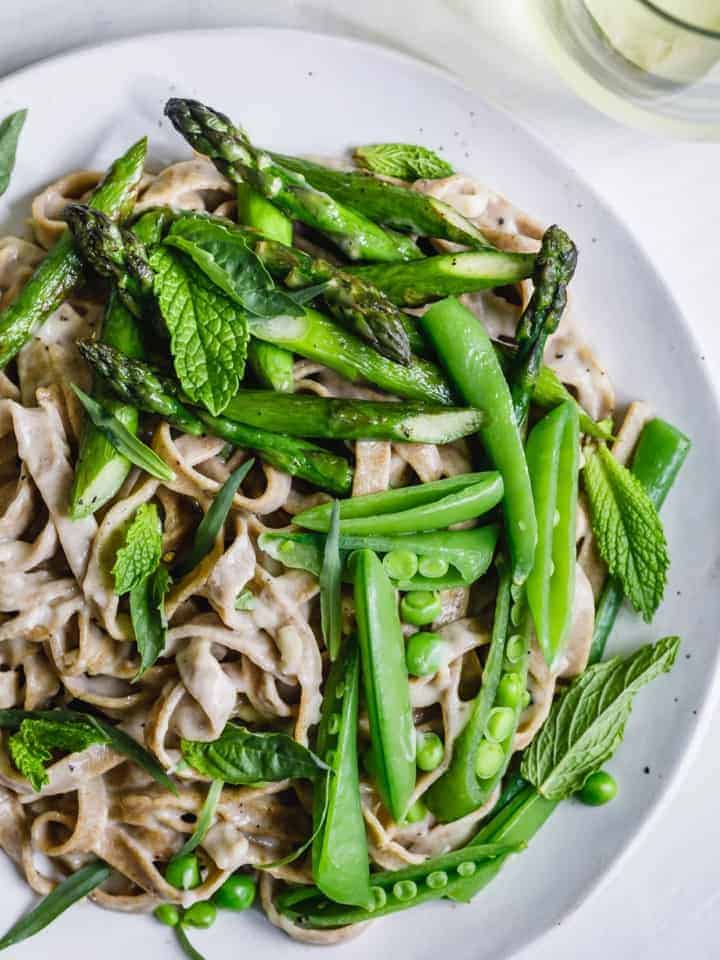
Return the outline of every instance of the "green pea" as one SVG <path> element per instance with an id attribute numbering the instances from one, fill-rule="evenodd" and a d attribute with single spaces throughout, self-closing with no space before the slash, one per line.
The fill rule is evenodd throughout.
<path id="1" fill-rule="evenodd" d="M 387 896 L 386 892 L 383 888 L 376 886 L 370 887 L 373 900 L 373 909 L 381 909 L 387 904 Z"/>
<path id="2" fill-rule="evenodd" d="M 218 908 L 236 911 L 242 911 L 250 907 L 254 901 L 256 893 L 256 883 L 253 877 L 247 874 L 239 873 L 229 877 L 211 898 Z"/>
<path id="3" fill-rule="evenodd" d="M 526 692 L 522 679 L 519 674 L 511 672 L 506 674 L 502 677 L 498 686 L 495 701 L 498 706 L 515 708 L 520 704 L 524 693 Z"/>
<path id="4" fill-rule="evenodd" d="M 515 663 L 522 659 L 525 654 L 526 641 L 521 635 L 517 634 L 510 637 L 507 642 L 505 654 L 508 661 Z"/>
<path id="5" fill-rule="evenodd" d="M 424 772 L 430 772 L 436 769 L 442 761 L 444 756 L 444 747 L 443 742 L 438 735 L 432 732 L 425 732 L 417 734 L 416 760 L 417 767 Z"/>
<path id="6" fill-rule="evenodd" d="M 417 894 L 417 885 L 411 880 L 397 881 L 393 886 L 393 893 L 396 898 L 401 901 L 408 901 L 413 899 Z"/>
<path id="7" fill-rule="evenodd" d="M 428 808 L 419 798 L 408 810 L 405 815 L 404 821 L 408 824 L 412 824 L 422 820 L 428 815 Z"/>
<path id="8" fill-rule="evenodd" d="M 596 806 L 603 805 L 611 801 L 615 798 L 618 789 L 616 780 L 612 775 L 605 771 L 600 770 L 594 773 L 589 776 L 579 794 L 580 800 L 587 805 Z"/>
<path id="9" fill-rule="evenodd" d="M 207 929 L 213 925 L 217 916 L 217 909 L 214 903 L 210 901 L 202 901 L 194 904 L 186 910 L 183 919 L 183 923 L 201 929 Z"/>
<path id="10" fill-rule="evenodd" d="M 199 862 L 195 854 L 186 854 L 173 858 L 168 864 L 165 871 L 165 878 L 170 885 L 182 890 L 190 890 L 200 885 L 201 881 Z"/>
<path id="11" fill-rule="evenodd" d="M 483 740 L 478 747 L 476 755 L 475 770 L 476 774 L 479 779 L 488 779 L 495 775 L 502 765 L 505 755 L 501 746 L 497 743 L 491 742 L 487 740 Z"/>
<path id="12" fill-rule="evenodd" d="M 385 571 L 390 578 L 396 580 L 409 580 L 413 578 L 418 570 L 418 557 L 408 549 L 397 549 L 389 552 L 385 555 L 382 562 Z"/>
<path id="13" fill-rule="evenodd" d="M 527 690 L 525 690 L 522 695 L 521 704 L 522 709 L 526 709 L 530 704 L 532 700 L 531 693 Z"/>
<path id="14" fill-rule="evenodd" d="M 443 889 L 448 883 L 448 876 L 445 871 L 439 870 L 441 871 L 434 871 L 429 874 L 426 879 L 426 883 L 429 888 L 433 890 Z"/>
<path id="15" fill-rule="evenodd" d="M 170 927 L 176 927 L 180 921 L 180 911 L 178 907 L 173 904 L 167 903 L 158 906 L 153 912 L 156 919 L 162 923 Z"/>
<path id="16" fill-rule="evenodd" d="M 404 594 L 400 604 L 401 619 L 406 623 L 417 626 L 423 626 L 431 623 L 441 615 L 441 604 L 438 594 L 425 591 L 416 591 Z"/>
<path id="17" fill-rule="evenodd" d="M 465 878 L 471 877 L 475 874 L 477 867 L 473 861 L 464 861 L 459 864 L 457 868 L 457 872 L 460 877 Z"/>
<path id="18" fill-rule="evenodd" d="M 427 676 L 435 674 L 441 667 L 445 665 L 447 649 L 446 644 L 442 637 L 435 632 L 417 632 L 408 639 L 406 650 L 406 662 L 409 673 L 415 676 Z"/>
<path id="19" fill-rule="evenodd" d="M 419 562 L 419 571 L 422 576 L 433 579 L 442 577 L 446 575 L 450 566 L 447 561 L 440 557 L 434 557 L 430 556 L 421 558 Z"/>
<path id="20" fill-rule="evenodd" d="M 515 725 L 515 714 L 513 709 L 509 707 L 495 707 L 490 712 L 487 719 L 485 729 L 485 734 L 488 739 L 499 743 L 507 739 L 511 734 Z"/>

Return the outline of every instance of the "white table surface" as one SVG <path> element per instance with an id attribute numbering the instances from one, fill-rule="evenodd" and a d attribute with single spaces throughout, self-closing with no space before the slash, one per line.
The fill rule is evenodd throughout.
<path id="1" fill-rule="evenodd" d="M 695 331 L 699 350 L 720 385 L 720 313 L 712 288 L 720 267 L 720 145 L 672 143 L 627 130 L 588 107 L 564 87 L 544 61 L 523 16 L 524 0 L 227 0 L 60 0 L 0 0 L 0 76 L 62 50 L 150 31 L 199 27 L 255 25 L 290 26 L 361 37 L 405 49 L 454 71 L 486 99 L 505 108 L 544 137 L 591 183 L 635 232 L 666 279 Z M 515 960 L 601 960 L 639 956 L 660 960 L 676 960 L 684 954 L 696 960 L 715 960 L 720 954 L 720 820 L 716 810 L 720 787 L 720 750 L 707 732 L 686 777 L 619 871 L 575 913 L 541 941 L 518 954 Z M 710 726 L 720 723 L 720 710 L 715 710 Z M 548 878 L 548 898 L 552 899 L 552 871 Z"/>

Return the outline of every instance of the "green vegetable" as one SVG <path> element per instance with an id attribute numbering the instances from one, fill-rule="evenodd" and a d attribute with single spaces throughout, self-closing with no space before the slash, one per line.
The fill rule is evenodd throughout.
<path id="1" fill-rule="evenodd" d="M 302 316 L 279 316 L 271 319 L 256 317 L 249 317 L 250 333 L 259 339 L 276 344 L 313 361 L 324 364 L 352 382 L 367 381 L 398 396 L 412 400 L 445 404 L 451 402 L 452 394 L 440 371 L 430 362 L 412 357 L 408 365 L 397 363 L 382 355 L 358 337 L 315 310 L 307 308 Z"/>
<path id="2" fill-rule="evenodd" d="M 190 960 L 204 960 L 203 956 L 193 947 L 188 938 L 185 930 L 181 921 L 175 928 L 175 930 L 178 942 L 185 955 Z"/>
<path id="3" fill-rule="evenodd" d="M 237 217 L 240 222 L 254 228 L 268 238 L 286 245 L 291 246 L 293 239 L 293 224 L 291 219 L 287 217 L 272 203 L 245 182 L 241 182 L 236 185 Z"/>
<path id="4" fill-rule="evenodd" d="M 380 264 L 351 268 L 350 272 L 364 281 L 374 285 L 397 306 L 416 307 L 451 296 L 480 291 L 516 283 L 532 275 L 535 262 L 535 254 L 509 252 L 491 249 L 437 255 L 406 263 Z"/>
<path id="5" fill-rule="evenodd" d="M 312 187 L 302 174 L 298 174 L 266 153 L 252 146 L 243 132 L 235 127 L 228 117 L 196 101 L 173 98 L 166 103 L 165 112 L 175 127 L 188 141 L 192 147 L 210 158 L 221 173 L 234 183 L 247 182 L 266 199 L 270 200 L 288 216 L 324 233 L 351 259 L 389 260 L 412 259 L 422 255 L 410 239 L 387 231 L 353 209 L 344 206 L 325 193 Z"/>
<path id="6" fill-rule="evenodd" d="M 167 866 L 165 872 L 165 879 L 172 886 L 185 891 L 192 889 L 200 885 L 201 881 L 199 862 L 197 856 L 192 852 L 172 857 Z"/>
<path id="7" fill-rule="evenodd" d="M 394 580 L 408 580 L 415 576 L 418 570 L 418 559 L 417 554 L 408 549 L 400 548 L 389 551 L 383 558 L 383 566 L 388 576 Z M 373 550 L 378 548 L 369 547 Z"/>
<path id="8" fill-rule="evenodd" d="M 621 581 L 625 595 L 648 623 L 662 601 L 669 563 L 666 540 L 656 508 L 642 483 L 626 468 L 619 464 L 605 446 L 601 446 L 586 459 L 583 473 L 585 489 L 589 500 L 592 526 L 599 551 L 611 574 Z"/>
<path id="9" fill-rule="evenodd" d="M 409 824 L 417 823 L 425 819 L 429 813 L 428 809 L 421 799 L 417 799 L 408 809 L 403 822 Z M 415 896 L 409 887 L 407 890 L 408 898 Z M 412 881 L 401 881 L 401 883 L 412 883 Z"/>
<path id="10" fill-rule="evenodd" d="M 162 654 L 166 644 L 168 624 L 164 604 L 164 598 L 170 586 L 171 579 L 166 567 L 161 565 L 151 574 L 132 588 L 130 592 L 130 612 L 135 640 L 141 660 L 135 680 L 140 679 Z"/>
<path id="11" fill-rule="evenodd" d="M 183 923 L 184 923 L 196 928 L 207 929 L 213 925 L 217 917 L 217 908 L 212 901 L 201 901 L 193 904 L 184 912 Z"/>
<path id="12" fill-rule="evenodd" d="M 327 768 L 312 752 L 284 733 L 253 733 L 235 724 L 227 724 L 219 739 L 209 742 L 181 740 L 181 748 L 185 761 L 198 772 L 213 779 L 220 779 L 231 784 L 251 784 L 260 781 L 277 781 L 291 778 L 315 780 L 323 774 Z"/>
<path id="13" fill-rule="evenodd" d="M 655 508 L 660 509 L 684 462 L 690 448 L 690 440 L 672 425 L 660 419 L 654 419 L 647 424 L 641 433 L 630 470 L 645 488 Z M 609 636 L 622 603 L 623 589 L 621 582 L 616 578 L 610 577 L 606 583 L 596 609 L 595 625 L 591 650 L 591 663 L 601 659 Z"/>
<path id="14" fill-rule="evenodd" d="M 38 266 L 15 300 L 0 315 L 0 370 L 18 353 L 24 344 L 80 283 L 82 276 L 82 263 L 74 248 L 71 236 L 66 232 Z M 90 201 L 91 206 L 121 221 L 130 215 L 142 174 L 148 141 L 144 138 L 135 144 L 111 166 L 105 178 L 95 191 Z"/>
<path id="15" fill-rule="evenodd" d="M 18 731 L 9 738 L 8 747 L 10 755 L 16 768 L 30 783 L 34 791 L 38 792 L 50 782 L 45 766 L 52 762 L 54 752 L 71 753 L 79 752 L 96 743 L 107 741 L 100 730 L 91 722 L 58 723 L 52 720 L 41 718 L 23 719 Z"/>
<path id="16" fill-rule="evenodd" d="M 294 393 L 294 358 L 291 352 L 273 344 L 250 338 L 247 349 L 247 359 L 251 369 L 261 386 L 283 393 Z"/>
<path id="17" fill-rule="evenodd" d="M 152 913 L 158 921 L 170 927 L 176 927 L 180 922 L 181 916 L 179 908 L 173 904 L 166 903 L 158 906 Z"/>
<path id="18" fill-rule="evenodd" d="M 417 632 L 409 638 L 406 650 L 406 660 L 408 671 L 411 675 L 420 677 L 434 675 L 447 663 L 447 646 L 440 634 L 429 632 Z M 416 593 L 408 595 L 415 598 L 420 595 Z"/>
<path id="19" fill-rule="evenodd" d="M 336 659 L 340 647 L 342 623 L 341 590 L 342 562 L 339 541 L 339 508 L 336 500 L 333 504 L 330 528 L 325 543 L 322 567 L 320 573 L 320 584 L 321 626 L 323 638 L 331 660 Z"/>
<path id="20" fill-rule="evenodd" d="M 5 117 L 0 124 L 0 197 L 4 194 L 8 188 L 15 163 L 18 141 L 27 116 L 27 109 L 21 109 Z"/>
<path id="21" fill-rule="evenodd" d="M 237 597 L 234 606 L 236 610 L 243 611 L 248 611 L 253 609 L 255 605 L 255 598 L 253 594 L 250 590 L 242 590 Z"/>
<path id="22" fill-rule="evenodd" d="M 524 582 L 533 566 L 537 536 L 537 529 L 532 491 L 520 433 L 514 415 L 511 395 L 491 341 L 475 315 L 454 299 L 446 299 L 432 306 L 421 319 L 422 326 L 465 401 L 473 406 L 481 406 L 487 418 L 478 432 L 492 462 L 501 474 L 504 486 L 503 508 L 512 561 L 514 580 L 518 583 Z"/>
<path id="23" fill-rule="evenodd" d="M 403 596 L 400 605 L 400 614 L 404 623 L 420 626 L 430 624 L 440 616 L 441 610 L 441 603 L 438 594 L 427 591 L 418 591 L 412 593 L 408 593 Z"/>
<path id="24" fill-rule="evenodd" d="M 319 826 L 325 808 L 326 817 L 314 840 L 312 874 L 316 883 L 326 896 L 337 902 L 367 906 L 370 902 L 368 850 L 359 790 L 357 747 L 357 730 L 360 663 L 357 646 L 354 640 L 348 638 L 333 665 L 325 686 L 321 719 L 317 739 L 317 752 L 335 774 L 324 781 L 325 797 L 317 787 L 314 802 L 314 821 Z"/>
<path id="25" fill-rule="evenodd" d="M 613 800 L 617 793 L 617 783 L 613 776 L 605 771 L 600 770 L 590 774 L 578 795 L 580 800 L 587 805 L 596 806 L 601 806 Z"/>
<path id="26" fill-rule="evenodd" d="M 111 868 L 101 860 L 93 860 L 63 880 L 28 913 L 11 927 L 0 940 L 0 951 L 17 944 L 41 931 L 73 904 L 84 898 L 108 879 L 111 874 Z"/>
<path id="27" fill-rule="evenodd" d="M 444 757 L 444 744 L 437 734 L 430 732 L 426 732 L 417 734 L 416 743 L 416 764 L 419 769 L 425 772 L 430 772 L 436 769 L 440 764 Z"/>
<path id="28" fill-rule="evenodd" d="M 579 461 L 579 424 L 576 408 L 571 404 L 563 404 L 554 409 L 535 425 L 528 438 L 526 455 L 533 491 L 538 528 L 538 540 L 534 566 L 527 580 L 527 593 L 538 643 L 548 665 L 552 669 L 563 652 L 572 620 L 575 587 L 577 496 Z"/>
<path id="29" fill-rule="evenodd" d="M 304 159 L 273 154 L 277 162 L 303 176 L 314 187 L 329 194 L 341 203 L 358 210 L 371 220 L 419 235 L 444 239 L 473 247 L 481 247 L 489 245 L 480 230 L 451 206 L 442 201 L 406 187 L 388 183 L 363 172 L 331 169 Z M 406 256 L 398 259 L 411 260 L 417 257 Z M 380 260 L 387 259 L 376 256 L 368 259 Z"/>
<path id="30" fill-rule="evenodd" d="M 239 873 L 229 877 L 215 893 L 212 898 L 214 903 L 220 908 L 239 912 L 249 908 L 253 904 L 256 894 L 256 883 L 251 875 Z"/>
<path id="31" fill-rule="evenodd" d="M 124 356 L 108 346 L 88 341 L 81 341 L 78 345 L 83 356 L 103 378 L 104 382 L 120 397 L 149 412 L 161 415 L 173 425 L 196 436 L 207 431 L 228 441 L 233 445 L 254 449 L 262 453 L 265 461 L 292 475 L 298 476 L 335 493 L 348 493 L 352 482 L 352 471 L 345 459 L 306 441 L 239 424 L 224 417 L 214 417 L 202 410 L 190 411 L 177 398 L 180 388 L 175 382 L 159 375 L 148 365 Z"/>
<path id="32" fill-rule="evenodd" d="M 122 422 L 106 409 L 101 403 L 89 396 L 72 382 L 71 386 L 91 421 L 116 450 L 141 469 L 160 480 L 166 482 L 171 482 L 175 477 L 174 473 L 162 459 L 149 447 L 141 441 L 124 426 Z"/>
<path id="33" fill-rule="evenodd" d="M 567 691 L 553 706 L 547 720 L 524 755 L 521 770 L 523 776 L 545 797 L 552 800 L 564 799 L 582 788 L 589 775 L 610 758 L 622 739 L 635 693 L 648 682 L 671 669 L 679 648 L 679 637 L 667 637 L 652 645 L 643 646 L 627 658 L 616 657 L 590 667 L 572 682 Z"/>
<path id="34" fill-rule="evenodd" d="M 336 439 L 385 439 L 409 442 L 444 444 L 471 434 L 477 430 L 483 420 L 482 411 L 419 403 L 404 403 L 356 399 L 339 399 L 308 394 L 300 395 L 279 394 L 272 391 L 241 389 L 225 408 L 224 415 L 229 419 L 281 433 L 311 438 Z"/>
<path id="35" fill-rule="evenodd" d="M 162 527 L 157 508 L 154 503 L 143 503 L 138 508 L 132 521 L 125 532 L 123 545 L 118 549 L 112 572 L 115 579 L 115 593 L 121 596 L 129 592 L 154 572 L 160 563 L 162 552 Z"/>
<path id="36" fill-rule="evenodd" d="M 541 366 L 533 390 L 531 399 L 533 404 L 545 408 L 553 408 L 564 403 L 572 403 L 578 410 L 580 432 L 597 439 L 612 440 L 612 423 L 608 420 L 597 422 L 593 420 L 584 410 L 561 381 L 556 372 L 550 366 Z"/>
<path id="37" fill-rule="evenodd" d="M 365 698 L 376 770 L 377 786 L 384 803 L 397 823 L 401 821 L 407 809 L 415 784 L 415 738 L 401 625 L 398 617 L 395 591 L 376 555 L 371 550 L 363 549 L 354 554 L 355 600 L 356 618 L 364 682 Z"/>
<path id="38" fill-rule="evenodd" d="M 481 780 L 488 780 L 495 777 L 502 767 L 505 754 L 500 744 L 486 739 L 482 739 L 477 749 L 474 769 L 477 777 Z"/>
<path id="39" fill-rule="evenodd" d="M 225 523 L 232 506 L 234 498 L 241 484 L 254 465 L 254 459 L 246 461 L 233 471 L 218 492 L 197 528 L 193 539 L 193 543 L 189 555 L 180 568 L 179 572 L 182 577 L 196 567 L 211 550 L 219 534 Z"/>
<path id="40" fill-rule="evenodd" d="M 553 225 L 544 232 L 540 250 L 536 256 L 533 274 L 533 293 L 520 319 L 516 334 L 517 349 L 510 376 L 513 403 L 516 421 L 521 430 L 525 428 L 531 397 L 542 366 L 545 347 L 548 337 L 557 329 L 567 301 L 567 287 L 574 274 L 577 261 L 577 249 L 567 234 L 558 225 Z"/>
<path id="41" fill-rule="evenodd" d="M 170 863 L 191 853 L 202 844 L 208 831 L 211 827 L 224 785 L 223 780 L 213 780 L 208 790 L 205 801 L 198 817 L 194 831 L 184 844 L 179 852 L 171 859 Z"/>
<path id="42" fill-rule="evenodd" d="M 420 559 L 419 566 L 419 571 L 422 576 L 431 579 L 443 578 L 447 574 L 449 565 L 447 560 L 441 557 L 430 556 Z"/>
<path id="43" fill-rule="evenodd" d="M 450 164 L 430 149 L 422 146 L 400 143 L 384 143 L 357 147 L 352 154 L 356 163 L 374 173 L 409 181 L 420 179 L 434 179 L 448 177 L 454 172 Z"/>
<path id="44" fill-rule="evenodd" d="M 155 273 L 154 290 L 164 320 L 170 333 L 174 367 L 183 388 L 191 400 L 206 407 L 215 416 L 221 413 L 236 391 L 244 372 L 248 332 L 245 316 L 230 299 L 222 294 L 191 261 L 185 260 L 169 249 L 158 247 L 151 256 L 150 263 Z"/>

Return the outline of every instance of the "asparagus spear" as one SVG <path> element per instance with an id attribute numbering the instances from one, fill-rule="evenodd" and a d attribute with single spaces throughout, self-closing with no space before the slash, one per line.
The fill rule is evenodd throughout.
<path id="1" fill-rule="evenodd" d="M 278 433 L 274 433 L 235 422 L 225 417 L 215 417 L 201 409 L 187 409 L 180 398 L 180 388 L 176 382 L 159 374 L 150 365 L 128 357 L 106 344 L 90 341 L 81 341 L 78 345 L 82 355 L 115 394 L 127 403 L 147 412 L 158 414 L 183 431 L 196 435 L 208 432 L 238 446 L 254 449 L 261 453 L 266 461 L 281 470 L 309 481 L 318 486 L 334 493 L 348 493 L 352 480 L 352 470 L 345 459 L 308 442 Z"/>
<path id="2" fill-rule="evenodd" d="M 476 409 L 351 399 L 347 400 L 322 397 L 313 395 L 285 396 L 265 390 L 240 390 L 225 409 L 224 414 L 228 419 L 296 436 L 339 440 L 378 439 L 441 444 L 469 435 L 476 431 L 483 419 L 482 412 Z"/>
<path id="3" fill-rule="evenodd" d="M 243 133 L 224 115 L 194 100 L 171 98 L 165 106 L 165 113 L 192 147 L 212 159 L 219 171 L 234 183 L 246 182 L 290 217 L 297 219 L 329 236 L 350 259 L 391 261 L 416 259 L 423 256 L 410 238 L 387 231 L 360 213 L 339 203 L 327 194 L 311 186 L 302 175 L 274 161 L 270 155 L 254 147 Z"/>
<path id="4" fill-rule="evenodd" d="M 38 266 L 13 303 L 0 313 L 0 370 L 10 361 L 44 321 L 80 283 L 82 278 L 82 262 L 75 250 L 72 237 L 67 231 Z M 144 137 L 111 165 L 105 178 L 95 191 L 90 202 L 93 207 L 121 221 L 127 217 L 132 210 L 143 168 L 147 149 L 147 141 Z"/>
<path id="5" fill-rule="evenodd" d="M 237 184 L 236 194 L 238 221 L 256 229 L 265 236 L 282 244 L 291 245 L 293 237 L 293 225 L 291 220 L 269 201 L 246 183 Z M 281 392 L 290 393 L 294 392 L 294 382 L 293 369 L 294 359 L 292 353 L 274 345 L 251 338 L 248 344 L 248 360 L 260 383 Z"/>
<path id="6" fill-rule="evenodd" d="M 417 262 L 398 264 L 382 264 L 348 268 L 358 277 L 378 287 L 395 305 L 415 307 L 450 296 L 482 290 L 514 283 L 532 275 L 536 254 L 524 253 L 512 253 L 491 249 L 438 255 Z"/>
<path id="7" fill-rule="evenodd" d="M 153 298 L 153 272 L 148 262 L 144 244 L 133 231 L 120 226 L 102 212 L 80 203 L 71 203 L 64 209 L 64 217 L 74 238 L 76 248 L 86 262 L 90 264 L 97 273 L 113 281 L 120 299 L 133 316 L 140 317 L 144 308 Z"/>
<path id="8" fill-rule="evenodd" d="M 442 201 L 411 189 L 384 181 L 366 173 L 334 170 L 304 159 L 271 153 L 271 157 L 279 164 L 303 176 L 308 183 L 377 222 L 424 236 L 444 239 L 474 247 L 490 246 L 480 230 L 451 206 Z"/>
<path id="9" fill-rule="evenodd" d="M 517 351 L 510 373 L 514 409 L 516 420 L 521 429 L 525 428 L 531 398 L 542 364 L 545 346 L 548 338 L 557 328 L 567 301 L 567 287 L 574 273 L 577 261 L 577 249 L 567 234 L 556 224 L 545 231 L 533 272 L 534 292 L 519 322 L 516 336 Z"/>

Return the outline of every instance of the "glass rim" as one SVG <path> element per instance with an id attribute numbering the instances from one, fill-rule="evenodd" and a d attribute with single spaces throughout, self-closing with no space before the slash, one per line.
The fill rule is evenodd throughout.
<path id="1" fill-rule="evenodd" d="M 720 41 L 720 30 L 715 30 L 692 23 L 666 11 L 659 7 L 651 0 L 638 0 L 639 3 L 644 6 L 650 11 L 668 22 L 701 36 L 707 37 L 714 40 Z"/>

